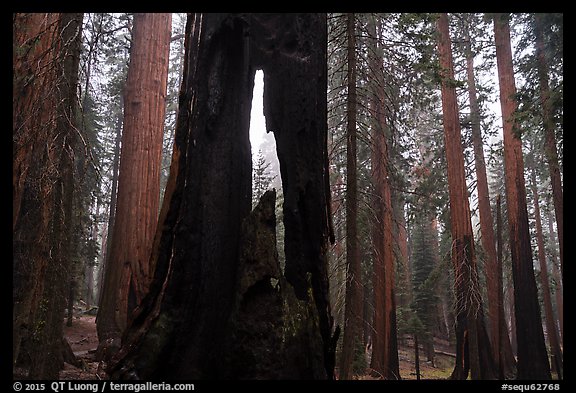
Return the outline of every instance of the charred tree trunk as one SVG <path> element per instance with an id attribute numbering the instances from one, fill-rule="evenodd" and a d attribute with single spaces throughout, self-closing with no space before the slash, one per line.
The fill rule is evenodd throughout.
<path id="1" fill-rule="evenodd" d="M 545 155 L 548 165 L 551 180 L 554 208 L 557 227 L 561 271 L 563 276 L 563 193 L 560 169 L 556 145 L 555 128 L 551 103 L 547 62 L 545 54 L 544 32 L 545 26 L 542 13 L 535 13 L 535 26 L 537 65 L 540 90 L 540 98 L 542 109 L 542 113 L 545 141 Z"/>
<path id="2" fill-rule="evenodd" d="M 356 348 L 356 341 L 359 336 L 361 323 L 361 271 L 360 254 L 357 235 L 358 200 L 357 191 L 356 134 L 356 92 L 355 15 L 351 12 L 347 17 L 347 61 L 348 65 L 347 78 L 347 153 L 346 208 L 346 264 L 347 268 L 345 306 L 345 320 L 343 340 L 339 371 L 340 379 L 350 379 L 352 375 L 352 365 Z"/>
<path id="3" fill-rule="evenodd" d="M 513 118 L 518 104 L 514 97 L 516 92 L 512 59 L 508 14 L 495 14 L 494 19 L 494 29 L 502 114 L 504 142 L 505 180 L 510 241 L 514 287 L 516 327 L 517 331 L 516 335 L 518 352 L 517 379 L 551 379 L 544 338 L 538 300 L 538 296 L 533 267 L 526 199 L 522 145 L 517 126 Z"/>
<path id="4" fill-rule="evenodd" d="M 326 139 L 326 16 L 319 14 L 193 14 L 188 17 L 185 42 L 186 51 L 172 163 L 152 254 L 157 267 L 150 290 L 124 337 L 124 344 L 109 370 L 113 378 L 215 379 L 220 378 L 284 378 L 321 379 L 332 378 L 335 346 L 329 302 L 326 253 L 330 227 Z M 275 133 L 283 183 L 286 265 L 282 299 L 290 310 L 277 317 L 279 303 L 271 288 L 274 268 L 263 274 L 245 273 L 250 261 L 241 250 L 247 245 L 242 228 L 251 208 L 251 164 L 249 125 L 255 68 L 263 68 L 265 76 L 264 106 L 267 128 Z M 280 333 L 273 326 L 267 334 L 281 353 L 272 353 L 256 347 L 271 345 L 257 338 L 258 313 L 271 314 L 272 326 L 285 325 Z M 254 343 L 254 347 L 241 349 L 230 337 L 242 337 Z M 275 242 L 263 235 L 266 248 L 273 249 Z M 275 359 L 280 361 L 274 371 L 268 365 Z M 274 340 L 280 334 L 284 335 L 283 345 Z M 254 307 L 258 299 L 263 300 L 262 307 Z"/>
<path id="5" fill-rule="evenodd" d="M 116 215 L 112 235 L 97 323 L 101 354 L 107 346 L 114 347 L 125 328 L 135 306 L 140 303 L 147 292 L 154 270 L 154 261 L 149 260 L 157 221 L 159 206 L 161 159 L 171 22 L 171 14 L 151 14 L 135 14 L 130 62 L 124 94 L 124 116 L 119 173 Z"/>
<path id="6" fill-rule="evenodd" d="M 456 316 L 457 354 L 456 364 L 452 375 L 452 379 L 466 379 L 470 370 L 474 379 L 489 379 L 494 377 L 492 356 L 483 319 L 482 305 L 479 290 L 473 237 L 466 181 L 455 87 L 453 83 L 454 74 L 447 14 L 440 14 L 437 24 L 439 34 L 438 46 L 442 76 L 442 101 L 446 155 L 448 168 L 448 174 L 452 243 L 452 262 L 454 267 L 457 302 Z"/>
<path id="7" fill-rule="evenodd" d="M 510 246 L 512 257 L 512 276 L 514 280 L 514 305 L 516 320 L 516 335 L 518 350 L 517 379 L 550 379 L 550 370 L 542 326 L 538 296 L 532 260 L 532 249 L 530 243 L 530 233 L 528 225 L 528 210 L 526 204 L 526 185 L 524 181 L 524 160 L 522 156 L 522 144 L 514 117 L 517 105 L 514 95 L 516 91 L 512 61 L 512 51 L 510 41 L 510 28 L 508 22 L 508 14 L 495 14 L 494 19 L 494 38 L 496 42 L 496 59 L 498 66 L 498 76 L 500 87 L 500 101 L 502 108 L 502 118 L 504 138 L 504 158 L 506 190 L 506 200 L 508 208 L 508 223 L 510 234 Z"/>

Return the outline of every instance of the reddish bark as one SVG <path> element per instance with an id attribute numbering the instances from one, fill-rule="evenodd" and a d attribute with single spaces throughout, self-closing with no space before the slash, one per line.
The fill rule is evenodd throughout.
<path id="1" fill-rule="evenodd" d="M 72 204 L 74 188 L 74 164 L 76 100 L 82 21 L 83 13 L 67 13 L 63 14 L 14 14 L 13 152 L 15 164 L 13 168 L 13 226 L 14 230 L 13 273 L 13 361 L 24 360 L 30 368 L 29 377 L 33 379 L 56 379 L 63 362 L 62 323 L 70 271 L 70 246 L 72 222 Z"/>
<path id="2" fill-rule="evenodd" d="M 552 370 L 557 374 L 558 379 L 562 379 L 563 363 L 562 352 L 559 343 L 558 331 L 556 325 L 556 320 L 553 312 L 548 272 L 540 212 L 538 189 L 536 181 L 536 172 L 533 164 L 531 170 L 531 186 L 533 197 L 535 222 L 536 224 L 536 233 L 538 257 L 540 268 L 540 279 L 543 297 L 545 318 L 547 337 L 551 353 Z"/>
<path id="3" fill-rule="evenodd" d="M 471 48 L 470 37 L 466 29 L 466 37 L 468 41 L 465 48 L 467 71 L 468 91 L 470 106 L 471 128 L 478 196 L 478 205 L 480 220 L 481 238 L 482 246 L 486 255 L 485 265 L 490 333 L 493 354 L 498 355 L 494 357 L 495 366 L 501 376 L 512 371 L 514 364 L 509 361 L 514 358 L 510 352 L 501 358 L 500 353 L 511 348 L 509 344 L 500 345 L 500 341 L 505 342 L 510 340 L 506 330 L 501 329 L 503 312 L 500 308 L 498 299 L 502 297 L 502 275 L 498 267 L 493 219 L 491 210 L 489 193 L 480 123 L 480 108 L 478 103 L 473 61 L 474 57 Z"/>
<path id="4" fill-rule="evenodd" d="M 452 241 L 452 259 L 455 275 L 455 284 L 457 300 L 456 309 L 457 360 L 452 375 L 452 379 L 466 379 L 470 370 L 474 379 L 488 379 L 493 377 L 493 363 L 482 315 L 482 305 L 479 292 L 472 228 L 465 175 L 464 161 L 455 87 L 453 81 L 454 76 L 448 18 L 447 14 L 442 13 L 437 20 L 438 40 L 442 82 L 442 102 L 446 156 L 447 160 L 450 203 L 450 217 Z"/>
<path id="5" fill-rule="evenodd" d="M 544 339 L 533 267 L 526 199 L 522 145 L 514 118 L 514 113 L 518 107 L 514 97 L 516 92 L 513 67 L 508 14 L 495 14 L 494 19 L 494 27 L 503 127 L 505 178 L 505 182 L 514 287 L 514 296 L 516 335 L 518 353 L 517 372 L 518 379 L 550 379 L 550 372 Z"/>
<path id="6" fill-rule="evenodd" d="M 548 165 L 551 182 L 554 207 L 557 229 L 561 270 L 563 278 L 563 193 L 559 162 L 557 153 L 553 112 L 551 104 L 547 61 L 545 55 L 544 30 L 545 26 L 542 13 L 535 13 L 535 28 L 537 65 L 540 89 L 540 98 L 542 109 L 542 113 L 545 141 L 545 155 Z"/>
<path id="7" fill-rule="evenodd" d="M 118 187 L 116 216 L 112 233 L 103 290 L 97 322 L 101 347 L 109 339 L 117 339 L 128 323 L 131 310 L 142 301 L 152 278 L 154 266 L 150 256 L 158 218 L 160 187 L 160 173 L 170 37 L 171 29 L 171 14 L 150 14 L 134 14 L 133 38 L 130 62 L 124 94 L 124 117 Z"/>
<path id="8" fill-rule="evenodd" d="M 374 77 L 374 89 L 370 105 L 374 121 L 372 155 L 372 176 L 375 197 L 374 202 L 375 214 L 372 231 L 374 255 L 373 285 L 374 297 L 374 308 L 371 367 L 377 374 L 385 379 L 400 379 L 396 331 L 396 309 L 394 287 L 395 276 L 394 261 L 393 211 L 390 182 L 391 177 L 389 171 L 390 160 L 388 147 L 386 114 L 384 109 L 386 100 L 383 80 L 382 57 L 378 48 L 374 48 L 375 55 L 371 61 L 372 71 L 377 73 Z M 374 23 L 372 22 L 374 38 L 376 36 Z"/>

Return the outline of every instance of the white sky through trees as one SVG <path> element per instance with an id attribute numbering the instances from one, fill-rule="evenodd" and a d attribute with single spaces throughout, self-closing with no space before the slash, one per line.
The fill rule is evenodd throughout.
<path id="1" fill-rule="evenodd" d="M 250 123 L 250 140 L 253 159 L 264 139 L 266 132 L 265 118 L 263 112 L 263 87 L 264 89 L 263 72 L 261 69 L 256 71 L 255 79 L 251 112 Z"/>

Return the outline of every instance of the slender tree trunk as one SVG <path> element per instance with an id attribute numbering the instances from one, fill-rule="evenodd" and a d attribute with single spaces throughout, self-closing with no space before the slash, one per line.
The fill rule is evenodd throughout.
<path id="1" fill-rule="evenodd" d="M 480 108 L 478 104 L 473 62 L 474 58 L 471 48 L 470 37 L 466 29 L 467 44 L 465 49 L 467 68 L 468 91 L 470 106 L 471 126 L 477 184 L 478 200 L 482 246 L 486 254 L 485 270 L 486 274 L 488 307 L 490 326 L 490 335 L 496 370 L 497 368 L 499 375 L 507 374 L 514 366 L 508 363 L 502 365 L 500 353 L 512 347 L 505 342 L 510 340 L 506 330 L 500 329 L 503 323 L 500 319 L 503 315 L 503 310 L 499 306 L 503 304 L 497 300 L 503 296 L 502 276 L 501 265 L 499 268 L 497 258 L 493 219 L 490 204 L 490 200 L 480 124 Z M 510 352 L 503 358 L 514 360 Z M 504 341 L 504 346 L 499 344 Z"/>
<path id="2" fill-rule="evenodd" d="M 556 303 L 556 307 L 558 315 L 560 340 L 561 346 L 563 341 L 564 334 L 563 333 L 563 284 L 559 270 L 557 264 L 557 255 L 554 247 L 552 247 L 551 258 L 553 277 L 556 283 L 555 291 Z M 554 231 L 553 221 L 554 219 L 551 210 L 548 210 L 548 230 L 550 234 L 552 240 L 552 244 L 557 244 L 556 235 Z"/>
<path id="3" fill-rule="evenodd" d="M 559 379 L 562 379 L 563 363 L 562 351 L 559 344 L 559 340 L 556 325 L 556 320 L 553 311 L 546 258 L 539 203 L 538 189 L 536 181 L 536 171 L 532 162 L 531 175 L 531 187 L 533 196 L 535 223 L 536 221 L 536 232 L 538 256 L 540 267 L 540 279 L 543 297 L 546 328 L 547 337 L 551 351 L 551 355 L 552 371 L 556 373 Z"/>
<path id="4" fill-rule="evenodd" d="M 420 368 L 419 349 L 418 334 L 414 334 L 414 344 L 415 362 L 415 366 L 416 380 L 420 380 Z"/>
<path id="5" fill-rule="evenodd" d="M 121 93 L 120 98 L 119 112 L 118 111 L 115 129 L 115 143 L 113 155 L 110 201 L 107 222 L 103 234 L 103 238 L 101 250 L 102 257 L 98 275 L 98 305 L 100 306 L 102 300 L 104 283 L 106 275 L 106 266 L 107 266 L 110 253 L 110 245 L 112 241 L 112 236 L 116 214 L 118 176 L 120 160 L 120 150 L 122 134 L 123 114 L 123 108 L 124 108 L 122 95 Z"/>
<path id="6" fill-rule="evenodd" d="M 455 87 L 452 80 L 454 76 L 448 18 L 447 14 L 442 13 L 437 20 L 437 28 L 439 33 L 438 46 L 442 76 L 442 101 L 446 155 L 448 168 L 448 174 L 452 243 L 452 262 L 454 267 L 457 302 L 457 324 L 456 328 L 457 340 L 457 355 L 456 364 L 452 375 L 452 379 L 466 379 L 470 370 L 474 379 L 488 379 L 493 377 L 493 361 L 483 321 L 482 304 L 480 298 L 471 221 L 466 182 Z"/>
<path id="7" fill-rule="evenodd" d="M 404 206 L 405 202 L 398 195 L 395 199 L 396 208 L 394 208 L 395 216 L 394 220 L 397 236 L 398 253 L 397 258 L 398 264 L 402 270 L 403 278 L 401 286 L 403 287 L 403 295 L 399 295 L 399 307 L 408 307 L 411 303 L 412 299 L 411 284 L 411 272 L 408 254 L 408 243 L 407 224 L 404 212 Z"/>
<path id="8" fill-rule="evenodd" d="M 513 288 L 513 283 L 511 278 L 508 284 L 511 289 L 509 292 L 509 298 L 508 296 L 509 301 L 508 306 L 509 304 L 510 326 L 510 337 L 511 341 L 512 351 L 516 358 L 518 353 L 518 343 L 516 335 L 517 331 L 516 325 L 515 306 L 515 298 Z"/>
<path id="9" fill-rule="evenodd" d="M 540 99 L 541 103 L 545 141 L 545 155 L 548 165 L 552 187 L 552 191 L 560 252 L 560 261 L 562 276 L 563 278 L 563 193 L 560 169 L 556 145 L 555 128 L 551 103 L 548 73 L 548 67 L 545 52 L 545 45 L 543 36 L 545 25 L 543 18 L 543 14 L 535 13 L 535 20 L 536 50 L 537 60 L 537 65 L 540 89 Z"/>
<path id="10" fill-rule="evenodd" d="M 500 366 L 498 370 L 498 375 L 499 379 L 504 379 L 509 375 L 513 375 L 516 362 L 514 356 L 505 316 L 504 307 L 503 274 L 503 250 L 502 227 L 501 200 L 500 194 L 498 194 L 496 200 L 496 226 L 497 248 L 497 274 L 499 278 L 498 283 L 498 303 L 499 317 L 498 336 L 500 351 L 494 356 L 498 356 Z"/>
<path id="11" fill-rule="evenodd" d="M 356 348 L 356 341 L 359 336 L 359 328 L 361 324 L 360 284 L 361 276 L 361 270 L 357 231 L 358 200 L 357 193 L 356 130 L 356 58 L 355 49 L 356 45 L 355 34 L 355 15 L 351 12 L 347 17 L 347 55 L 348 65 L 347 78 L 348 82 L 347 109 L 347 170 L 346 193 L 346 264 L 347 268 L 346 287 L 345 318 L 344 332 L 340 365 L 340 379 L 350 379 L 352 375 L 352 365 Z"/>
<path id="12" fill-rule="evenodd" d="M 129 321 L 131 311 L 140 303 L 147 292 L 154 270 L 150 255 L 158 217 L 159 205 L 162 141 L 168 68 L 169 47 L 171 28 L 171 14 L 135 14 L 130 62 L 124 95 L 124 124 L 119 172 L 116 216 L 111 239 L 104 284 L 97 323 L 101 349 L 107 347 L 111 340 L 117 340 Z"/>
<path id="13" fill-rule="evenodd" d="M 522 150 L 522 145 L 514 119 L 514 113 L 518 105 L 514 97 L 516 92 L 512 59 L 508 14 L 495 14 L 494 19 L 494 28 L 502 113 L 504 142 L 505 179 L 509 230 L 513 272 L 518 355 L 517 372 L 518 379 L 550 379 L 550 372 L 544 339 L 536 285 L 533 268 L 528 219 Z"/>
<path id="14" fill-rule="evenodd" d="M 373 57 L 371 62 L 374 80 L 373 91 L 370 104 L 374 123 L 372 155 L 372 179 L 375 191 L 374 209 L 375 215 L 372 229 L 374 256 L 373 284 L 374 298 L 374 311 L 371 367 L 377 374 L 385 379 L 400 379 L 396 331 L 396 311 L 394 287 L 395 276 L 394 261 L 393 211 L 390 182 L 389 167 L 390 163 L 387 133 L 387 126 L 385 108 L 386 99 L 385 95 L 382 65 L 383 60 L 379 49 L 374 45 Z M 376 39 L 376 27 L 374 21 L 370 21 L 372 34 Z"/>

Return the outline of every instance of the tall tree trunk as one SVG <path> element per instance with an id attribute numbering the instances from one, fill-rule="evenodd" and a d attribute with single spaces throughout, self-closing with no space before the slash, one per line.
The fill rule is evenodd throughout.
<path id="1" fill-rule="evenodd" d="M 83 14 L 70 13 L 66 14 L 14 14 L 14 84 L 13 151 L 14 155 L 13 178 L 14 205 L 13 298 L 13 362 L 22 358 L 30 368 L 29 377 L 35 379 L 57 379 L 63 360 L 62 323 L 66 304 L 72 218 L 72 202 L 74 186 L 74 155 L 76 100 L 82 21 Z"/>
<path id="2" fill-rule="evenodd" d="M 388 133 L 385 109 L 386 97 L 384 89 L 384 80 L 381 51 L 374 45 L 373 55 L 370 61 L 374 79 L 370 104 L 371 114 L 374 120 L 372 155 L 372 178 L 374 189 L 374 206 L 375 214 L 372 231 L 374 255 L 373 285 L 374 297 L 374 311 L 371 367 L 377 374 L 385 379 L 400 379 L 396 329 L 396 309 L 394 287 L 395 275 L 394 260 L 393 211 L 390 182 L 389 167 L 390 163 L 387 133 Z M 376 39 L 376 26 L 372 19 L 370 22 L 373 38 Z"/>
<path id="3" fill-rule="evenodd" d="M 514 287 L 516 327 L 516 335 L 518 352 L 517 375 L 518 379 L 550 379 L 550 372 L 544 339 L 533 267 L 526 199 L 522 145 L 514 119 L 517 103 L 514 96 L 516 92 L 512 59 L 508 14 L 495 14 L 494 19 L 494 28 L 503 125 L 504 143 L 505 178 L 508 218 Z"/>
<path id="4" fill-rule="evenodd" d="M 56 47 L 58 14 L 14 14 L 13 27 L 13 182 L 13 335 L 13 366 L 21 356 L 21 343 L 34 331 L 30 319 L 38 304 L 38 292 L 42 290 L 43 279 L 49 253 L 47 237 L 51 190 L 49 177 L 40 175 L 48 169 L 48 141 L 52 136 L 51 126 L 54 122 L 55 114 L 52 109 L 56 106 L 53 92 L 58 79 L 51 64 L 55 56 L 50 48 Z"/>
<path id="5" fill-rule="evenodd" d="M 499 379 L 504 379 L 514 374 L 516 361 L 513 353 L 512 342 L 508 332 L 508 327 L 505 316 L 504 307 L 503 272 L 503 250 L 502 227 L 501 200 L 501 195 L 499 193 L 496 199 L 496 227 L 497 249 L 497 274 L 500 279 L 498 281 L 498 299 L 499 321 L 499 329 L 497 337 L 499 344 L 500 351 L 493 356 L 498 356 L 500 366 L 498 370 L 498 375 Z"/>
<path id="6" fill-rule="evenodd" d="M 488 379 L 493 377 L 493 361 L 485 328 L 478 284 L 477 270 L 474 249 L 474 243 L 465 176 L 465 172 L 455 87 L 453 81 L 454 76 L 448 18 L 447 14 L 442 13 L 437 20 L 438 40 L 442 81 L 442 101 L 446 155 L 448 168 L 448 178 L 450 202 L 450 217 L 452 240 L 452 262 L 454 267 L 457 308 L 456 312 L 457 356 L 455 367 L 451 379 L 466 379 L 470 370 L 474 379 Z"/>
<path id="7" fill-rule="evenodd" d="M 501 346 L 500 341 L 510 341 L 507 332 L 501 337 L 501 323 L 500 318 L 504 311 L 500 309 L 498 299 L 502 297 L 502 278 L 501 271 L 498 267 L 493 220 L 490 204 L 490 200 L 480 124 L 481 123 L 480 108 L 478 102 L 474 71 L 474 56 L 472 52 L 470 38 L 467 25 L 465 33 L 467 42 L 465 47 L 467 70 L 468 93 L 470 106 L 471 130 L 476 172 L 481 235 L 482 246 L 486 255 L 485 267 L 488 299 L 488 313 L 490 324 L 490 335 L 496 370 L 498 370 L 499 375 L 503 375 L 505 371 L 513 369 L 513 364 L 501 364 L 500 353 L 511 347 L 508 345 Z M 512 359 L 510 353 L 505 359 Z"/>
<path id="8" fill-rule="evenodd" d="M 110 371 L 113 378 L 174 378 L 181 379 L 254 378 L 254 367 L 263 366 L 258 378 L 332 379 L 336 335 L 332 336 L 332 319 L 330 310 L 326 252 L 330 231 L 329 196 L 325 193 L 328 183 L 326 109 L 326 16 L 321 14 L 194 14 L 188 17 L 185 42 L 186 54 L 171 168 L 152 254 L 156 270 L 149 294 L 138 309 Z M 272 290 L 270 277 L 245 281 L 248 264 L 241 251 L 248 244 L 241 228 L 251 220 L 251 164 L 249 126 L 254 76 L 256 68 L 263 68 L 265 79 L 264 104 L 267 130 L 274 130 L 283 184 L 286 264 L 284 277 L 279 280 L 283 300 L 281 305 L 265 302 L 251 311 L 265 315 L 283 313 L 260 339 L 241 321 L 258 323 L 257 315 L 246 314 L 242 304 L 254 306 L 252 300 Z M 280 334 L 282 338 L 277 351 L 252 350 L 244 355 L 233 338 L 241 336 L 259 344 Z M 256 237 L 273 251 L 272 236 Z M 278 361 L 275 371 L 266 367 L 272 359 Z M 253 266 L 266 268 L 258 257 Z M 277 330 L 278 324 L 285 324 L 286 329 Z M 274 225 L 270 217 L 266 225 Z"/>
<path id="9" fill-rule="evenodd" d="M 102 301 L 104 283 L 106 275 L 106 266 L 107 266 L 110 253 L 110 245 L 112 242 L 112 235 L 114 228 L 116 214 L 117 194 L 118 179 L 120 159 L 120 150 L 122 134 L 123 114 L 123 107 L 124 109 L 122 94 L 120 96 L 120 103 L 116 121 L 115 132 L 115 142 L 113 156 L 110 201 L 106 226 L 106 230 L 104 231 L 101 252 L 102 256 L 98 276 L 98 305 L 100 305 Z"/>
<path id="10" fill-rule="evenodd" d="M 556 325 L 556 320 L 553 312 L 548 272 L 540 212 L 538 190 L 534 162 L 531 162 L 531 188 L 533 196 L 534 212 L 536 227 L 537 249 L 540 268 L 540 279 L 543 297 L 546 328 L 547 336 L 551 352 L 552 371 L 556 373 L 559 379 L 562 379 L 563 364 L 562 357 L 562 351 L 559 344 L 559 340 Z"/>
<path id="11" fill-rule="evenodd" d="M 552 187 L 552 191 L 557 229 L 558 236 L 560 261 L 562 276 L 563 278 L 563 191 L 557 150 L 556 146 L 555 129 L 549 84 L 547 60 L 545 54 L 545 44 L 543 35 L 545 27 L 544 16 L 540 13 L 535 13 L 535 26 L 537 65 L 540 89 L 540 98 L 542 109 L 542 113 L 545 141 L 545 155 L 548 165 Z"/>
<path id="12" fill-rule="evenodd" d="M 169 47 L 171 30 L 171 14 L 150 14 L 134 14 L 133 34 L 130 61 L 124 95 L 124 116 L 119 173 L 116 215 L 111 240 L 97 324 L 101 349 L 106 348 L 111 341 L 118 340 L 121 333 L 126 327 L 132 310 L 140 303 L 147 292 L 154 270 L 150 255 L 158 217 L 159 205 L 162 143 L 168 68 Z"/>
<path id="13" fill-rule="evenodd" d="M 361 325 L 361 301 L 360 294 L 361 268 L 357 232 L 358 201 L 357 190 L 356 135 L 356 55 L 355 16 L 352 12 L 347 17 L 347 61 L 348 65 L 347 78 L 347 159 L 346 202 L 346 264 L 347 268 L 344 333 L 340 363 L 340 379 L 350 379 L 352 375 L 352 365 L 356 348 L 356 341 L 359 336 L 359 329 Z"/>
<path id="14" fill-rule="evenodd" d="M 556 283 L 555 290 L 556 304 L 556 308 L 558 314 L 560 341 L 562 347 L 563 337 L 564 337 L 563 330 L 563 284 L 559 270 L 557 264 L 557 255 L 554 247 L 552 247 L 551 258 L 553 277 Z M 552 240 L 552 244 L 557 244 L 556 235 L 554 231 L 553 221 L 554 219 L 551 210 L 548 210 L 548 231 Z"/>

